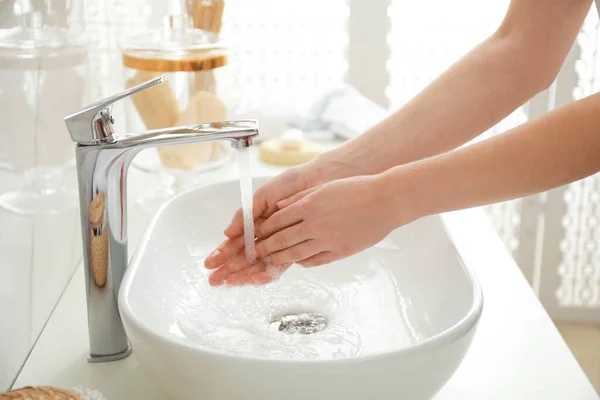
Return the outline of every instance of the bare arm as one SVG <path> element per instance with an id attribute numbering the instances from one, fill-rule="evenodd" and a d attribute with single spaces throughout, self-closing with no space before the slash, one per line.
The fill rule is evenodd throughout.
<path id="1" fill-rule="evenodd" d="M 498 136 L 460 149 L 392 168 L 380 174 L 340 179 L 299 193 L 279 204 L 281 208 L 264 222 L 258 229 L 259 241 L 256 248 L 260 256 L 275 265 L 275 273 L 282 272 L 295 262 L 307 267 L 320 265 L 344 258 L 380 242 L 391 230 L 424 216 L 516 198 L 549 189 L 586 177 L 600 170 L 600 93 L 564 107 Z M 247 269 L 242 253 L 211 276 L 211 284 L 236 284 L 269 282 L 274 277 L 263 260 Z"/>
<path id="2" fill-rule="evenodd" d="M 240 253 L 211 275 L 210 283 L 214 285 L 226 284 L 264 283 L 269 282 L 295 262 L 309 268 L 344 258 L 379 242 L 392 230 L 423 216 L 507 200 L 546 190 L 586 177 L 600 170 L 600 93 L 573 103 L 495 137 L 460 149 L 392 168 L 380 174 L 342 179 L 303 191 L 280 203 L 280 209 L 259 226 L 257 250 L 262 259 L 251 266 L 246 265 L 244 254 Z"/>
<path id="3" fill-rule="evenodd" d="M 412 100 L 385 120 L 362 135 L 323 156 L 324 160 L 340 168 L 333 168 L 335 177 L 327 176 L 327 180 L 355 175 L 375 174 L 395 166 L 439 154 L 456 148 L 482 133 L 500 121 L 522 104 L 552 83 L 572 45 L 591 4 L 591 0 L 513 0 L 503 22 L 494 34 L 453 65 Z"/>
<path id="4" fill-rule="evenodd" d="M 211 276 L 210 281 L 213 285 L 227 284 L 267 283 L 295 262 L 307 267 L 321 265 L 350 256 L 379 242 L 392 230 L 424 216 L 516 198 L 553 188 L 588 176 L 600 170 L 600 93 L 571 104 L 495 137 L 463 148 L 392 168 L 379 174 L 337 180 L 303 191 L 279 203 L 280 209 L 259 226 L 257 234 L 259 238 L 256 248 L 261 260 L 249 267 L 242 252 L 238 254 Z"/>
<path id="5" fill-rule="evenodd" d="M 554 188 L 583 178 L 600 171 L 600 93 L 558 109 L 508 132 L 464 148 L 402 166 L 393 168 L 381 175 L 381 179 L 387 183 L 381 187 L 395 183 L 392 196 L 404 207 L 393 207 L 399 224 L 406 223 L 406 210 L 416 210 L 416 216 L 432 214 L 477 206 L 521 197 Z"/>

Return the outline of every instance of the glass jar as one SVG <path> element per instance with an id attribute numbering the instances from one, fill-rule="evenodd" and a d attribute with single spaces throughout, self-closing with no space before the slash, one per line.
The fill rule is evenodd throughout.
<path id="1" fill-rule="evenodd" d="M 3 122 L 0 126 L 0 168 L 17 173 L 24 173 L 65 167 L 72 163 L 75 155 L 74 147 L 64 123 L 65 116 L 79 109 L 86 104 L 86 52 L 83 46 L 62 47 L 58 49 L 45 49 L 37 48 L 33 51 L 17 52 L 3 48 L 0 41 L 0 118 Z"/>
<path id="2" fill-rule="evenodd" d="M 83 0 L 2 0 L 0 4 L 0 39 L 4 44 L 11 43 L 16 47 L 32 46 L 39 47 L 41 43 L 58 46 L 63 45 L 66 36 L 79 37 L 84 31 Z"/>
<path id="3" fill-rule="evenodd" d="M 125 73 L 126 89 L 163 74 L 167 77 L 166 82 L 132 96 L 126 102 L 126 132 L 140 132 L 168 127 L 229 120 L 233 105 L 228 95 L 227 80 L 229 52 L 224 43 L 205 31 L 189 27 L 189 18 L 187 14 L 166 16 L 165 27 L 129 39 L 123 47 L 122 56 Z M 163 188 L 161 196 L 163 201 L 184 187 L 194 183 L 205 173 L 227 164 L 232 158 L 233 151 L 228 143 L 221 141 L 164 146 L 142 152 L 134 161 L 133 165 L 147 172 L 158 173 L 171 179 L 171 184 Z"/>
<path id="4" fill-rule="evenodd" d="M 10 196 L 0 198 L 0 206 L 9 197 L 13 203 L 18 199 L 33 206 L 31 195 L 35 194 L 39 200 L 40 206 L 48 202 L 46 197 L 52 195 L 63 196 L 62 188 L 65 184 L 65 170 L 74 165 L 74 147 L 64 123 L 64 117 L 88 103 L 87 86 L 87 48 L 82 37 L 82 11 L 81 2 L 12 0 L 2 4 L 9 12 L 0 18 L 0 127 L 0 171 L 17 176 L 18 186 L 9 190 Z M 19 205 L 11 204 L 13 208 Z"/>

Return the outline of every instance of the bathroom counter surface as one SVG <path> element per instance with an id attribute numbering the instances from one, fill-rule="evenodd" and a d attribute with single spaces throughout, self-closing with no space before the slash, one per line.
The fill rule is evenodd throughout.
<path id="1" fill-rule="evenodd" d="M 478 329 L 470 349 L 456 373 L 433 400 L 443 400 L 569 399 L 588 400 L 599 398 L 592 386 L 488 220 L 481 209 L 471 209 L 443 215 L 460 254 L 473 266 L 484 292 L 484 309 Z M 125 360 L 102 364 L 89 364 L 86 360 L 88 345 L 85 292 L 83 269 L 80 265 L 72 278 L 17 379 L 13 387 L 17 388 L 29 385 L 51 385 L 67 388 L 79 387 L 100 391 L 107 400 L 135 399 L 165 400 L 140 368 L 134 353 Z M 133 250 L 151 216 L 141 212 L 135 205 L 135 194 L 155 183 L 152 178 L 133 169 L 130 173 L 130 243 Z M 212 174 L 206 181 L 221 180 L 237 176 L 236 165 Z M 253 168 L 254 176 L 278 173 L 281 169 L 261 165 L 255 157 Z"/>

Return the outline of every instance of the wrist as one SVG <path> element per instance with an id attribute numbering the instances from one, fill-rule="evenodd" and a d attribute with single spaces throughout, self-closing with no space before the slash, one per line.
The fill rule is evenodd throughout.
<path id="1" fill-rule="evenodd" d="M 357 167 L 354 163 L 347 161 L 343 155 L 334 153 L 334 151 L 330 151 L 319 155 L 308 164 L 308 168 L 311 172 L 310 175 L 310 179 L 314 186 L 324 184 L 335 180 L 347 178 L 354 176 L 360 175 Z"/>
<path id="2" fill-rule="evenodd" d="M 428 215 L 435 214 L 434 205 L 431 200 L 434 194 L 428 189 L 429 185 L 420 174 L 421 169 L 411 164 L 392 168 L 378 175 L 377 174 L 378 188 L 384 195 L 387 199 L 387 205 L 390 210 L 390 215 L 395 227 L 401 226 Z"/>

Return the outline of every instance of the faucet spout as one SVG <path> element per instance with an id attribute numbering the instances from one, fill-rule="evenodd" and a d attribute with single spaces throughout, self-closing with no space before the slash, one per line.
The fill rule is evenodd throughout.
<path id="1" fill-rule="evenodd" d="M 253 145 L 253 141 L 252 138 L 248 138 L 250 139 L 239 139 L 232 142 L 232 147 L 236 149 L 248 148 Z"/>
<path id="2" fill-rule="evenodd" d="M 254 137 L 258 136 L 258 123 L 254 120 L 239 120 L 235 121 L 227 121 L 208 123 L 196 125 L 190 125 L 159 129 L 149 131 L 143 134 L 130 135 L 120 140 L 123 145 L 127 145 L 134 142 L 136 145 L 149 146 L 190 143 L 202 141 L 223 140 L 229 140 L 233 148 L 248 147 L 252 145 Z"/>
<path id="3" fill-rule="evenodd" d="M 114 120 L 110 114 L 111 102 L 105 100 L 83 110 L 94 109 L 89 112 L 76 112 L 65 118 L 71 136 L 76 143 L 76 162 L 78 179 L 87 307 L 90 350 L 88 361 L 93 362 L 113 361 L 127 357 L 132 352 L 118 309 L 118 293 L 128 262 L 127 194 L 127 171 L 134 157 L 143 149 L 159 146 L 221 140 L 230 141 L 233 148 L 250 147 L 258 133 L 258 123 L 253 120 L 225 121 L 161 129 L 119 137 L 114 131 Z M 82 115 L 93 119 L 83 124 Z M 126 95 L 120 94 L 111 99 L 121 99 Z M 144 86 L 161 82 L 154 80 Z M 139 88 L 127 94 L 143 90 Z M 100 132 L 95 132 L 98 127 L 102 128 Z"/>

